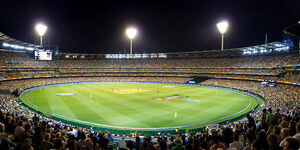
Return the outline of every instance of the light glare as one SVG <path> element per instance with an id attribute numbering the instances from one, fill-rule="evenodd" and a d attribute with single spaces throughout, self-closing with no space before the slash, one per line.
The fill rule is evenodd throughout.
<path id="1" fill-rule="evenodd" d="M 45 33 L 47 29 L 47 26 L 46 26 L 42 24 L 37 24 L 36 26 L 36 30 L 39 35 L 39 36 L 43 36 Z"/>
<path id="2" fill-rule="evenodd" d="M 219 30 L 220 33 L 222 34 L 226 33 L 226 32 L 228 28 L 228 22 L 226 21 L 224 21 L 219 23 L 218 22 L 217 26 Z"/>
<path id="3" fill-rule="evenodd" d="M 138 31 L 134 28 L 128 28 L 126 31 L 126 33 L 129 38 L 129 39 L 133 39 L 135 36 L 137 32 Z"/>

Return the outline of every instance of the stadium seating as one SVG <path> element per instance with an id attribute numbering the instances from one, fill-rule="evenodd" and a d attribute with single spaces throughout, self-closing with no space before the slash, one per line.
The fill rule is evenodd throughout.
<path id="1" fill-rule="evenodd" d="M 182 144 L 188 149 L 208 149 L 216 144 L 222 144 L 228 149 L 234 148 L 233 142 L 237 139 L 245 146 L 261 149 L 271 147 L 272 138 L 276 140 L 276 148 L 283 147 L 285 141 L 298 144 L 296 140 L 291 140 L 288 136 L 299 138 L 300 134 L 299 110 L 300 102 L 300 77 L 296 67 L 289 68 L 285 65 L 295 65 L 300 64 L 299 54 L 290 54 L 270 56 L 258 56 L 231 58 L 175 59 L 103 59 L 99 60 L 79 59 L 55 59 L 51 61 L 36 61 L 25 53 L 20 53 L 4 51 L 0 51 L 0 81 L 0 89 L 5 92 L 0 95 L 0 136 L 9 142 L 9 146 L 19 150 L 31 146 L 37 149 L 58 148 L 62 147 L 71 149 L 74 145 L 80 149 L 96 149 L 101 148 L 106 150 L 108 145 L 114 145 L 114 143 L 107 144 L 114 138 L 118 139 L 121 147 L 131 149 L 161 149 L 165 145 L 170 148 Z M 199 84 L 227 87 L 243 90 L 258 94 L 264 98 L 266 103 L 262 110 L 254 113 L 242 120 L 222 126 L 213 126 L 202 132 L 185 132 L 175 135 L 168 134 L 164 135 L 156 134 L 152 137 L 145 136 L 143 141 L 139 142 L 139 137 L 133 138 L 129 135 L 124 135 L 128 142 L 122 146 L 122 135 L 109 136 L 112 133 L 92 133 L 92 130 L 69 125 L 50 119 L 46 116 L 36 114 L 16 101 L 11 93 L 17 89 L 21 90 L 37 86 L 60 83 L 92 81 L 138 81 L 171 82 L 185 83 L 195 77 L 205 77 L 209 80 L 204 80 Z M 278 82 L 276 87 L 263 88 L 261 81 Z M 287 132 L 284 136 L 279 135 L 280 131 Z M 17 134 L 24 130 L 24 135 Z"/>

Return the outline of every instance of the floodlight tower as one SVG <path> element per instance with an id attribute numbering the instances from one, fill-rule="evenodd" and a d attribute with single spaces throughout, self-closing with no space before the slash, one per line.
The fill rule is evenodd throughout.
<path id="1" fill-rule="evenodd" d="M 222 36 L 221 46 L 221 50 L 223 50 L 224 40 L 224 35 L 226 32 L 228 28 L 228 22 L 227 21 L 223 21 L 217 24 L 218 29 Z"/>
<path id="2" fill-rule="evenodd" d="M 137 30 L 134 28 L 128 28 L 126 31 L 126 33 L 128 37 L 130 40 L 130 54 L 132 57 L 133 52 L 132 54 L 132 42 L 134 38 L 137 33 Z"/>
<path id="3" fill-rule="evenodd" d="M 40 37 L 40 45 L 44 44 L 43 43 L 43 38 L 42 38 L 45 33 L 47 29 L 47 26 L 43 24 L 37 24 L 35 27 L 37 32 Z"/>

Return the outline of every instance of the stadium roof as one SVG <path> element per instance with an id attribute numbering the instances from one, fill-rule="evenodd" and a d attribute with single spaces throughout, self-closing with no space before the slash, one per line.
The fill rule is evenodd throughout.
<path id="1" fill-rule="evenodd" d="M 1 32 L 0 33 L 0 41 L 4 41 L 9 43 L 12 44 L 16 44 L 29 47 L 42 47 L 39 45 L 33 44 L 17 40 L 6 35 Z"/>
<path id="2" fill-rule="evenodd" d="M 291 25 L 287 27 L 283 30 L 283 33 L 291 35 L 298 37 L 300 36 L 300 19 L 299 22 L 295 24 Z"/>
<path id="3" fill-rule="evenodd" d="M 270 43 L 253 46 L 238 48 L 229 49 L 221 50 L 215 50 L 197 51 L 183 52 L 153 53 L 133 54 L 133 56 L 127 56 L 130 54 L 91 54 L 69 53 L 59 53 L 58 58 L 80 59 L 94 59 L 113 58 L 117 59 L 136 58 L 201 58 L 222 57 L 236 57 L 246 55 L 246 56 L 257 55 L 279 54 L 292 52 L 293 48 L 289 46 L 289 45 L 282 42 L 279 42 L 275 41 Z"/>

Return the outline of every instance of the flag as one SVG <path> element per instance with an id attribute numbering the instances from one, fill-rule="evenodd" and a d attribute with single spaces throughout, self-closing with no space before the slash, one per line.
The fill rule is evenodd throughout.
<path id="1" fill-rule="evenodd" d="M 175 111 L 174 115 L 174 119 L 177 119 L 178 115 L 177 111 Z"/>
<path id="2" fill-rule="evenodd" d="M 93 96 L 91 92 L 90 94 L 90 98 L 93 98 Z"/>

